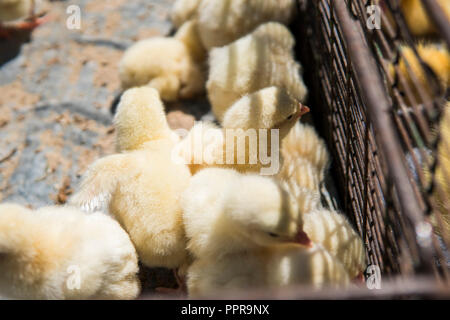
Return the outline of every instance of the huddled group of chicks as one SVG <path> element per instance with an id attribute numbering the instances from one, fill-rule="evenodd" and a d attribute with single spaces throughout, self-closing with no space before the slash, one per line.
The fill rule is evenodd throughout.
<path id="1" fill-rule="evenodd" d="M 138 260 L 145 266 L 173 268 L 182 290 L 186 282 L 188 294 L 193 297 L 206 296 L 222 289 L 276 287 L 299 284 L 315 287 L 348 285 L 355 280 L 360 280 L 366 266 L 364 244 L 343 215 L 323 207 L 320 200 L 320 189 L 330 160 L 325 144 L 312 127 L 297 121 L 310 110 L 302 104 L 308 93 L 301 76 L 301 67 L 293 56 L 294 38 L 286 27 L 295 12 L 295 0 L 221 0 L 178 0 L 174 5 L 172 19 L 178 30 L 173 37 L 157 37 L 137 42 L 125 52 L 119 67 L 120 79 L 124 90 L 114 119 L 117 153 L 95 161 L 84 175 L 77 191 L 66 206 L 43 208 L 33 211 L 17 204 L 0 204 L 0 294 L 15 298 L 104 298 L 131 299 L 139 295 Z M 207 139 L 211 132 L 222 137 L 229 130 L 278 129 L 281 143 L 267 151 L 281 154 L 281 169 L 268 177 L 258 174 L 264 163 L 240 164 L 217 161 L 194 163 L 191 158 L 195 133 L 202 137 L 203 149 L 210 148 L 214 160 L 224 159 L 230 152 L 224 139 Z M 205 89 L 219 125 L 211 122 L 197 122 L 186 137 L 180 138 L 167 124 L 163 102 L 193 97 L 202 93 Z M 79 286 L 68 286 L 75 276 L 79 276 Z M 174 154 L 184 159 L 183 164 L 173 161 Z"/>
<path id="2" fill-rule="evenodd" d="M 301 65 L 294 58 L 294 39 L 287 26 L 296 12 L 295 0 L 177 0 L 173 7 L 172 20 L 177 30 L 173 37 L 155 37 L 137 42 L 126 51 L 118 67 L 123 91 L 114 119 L 117 153 L 95 161 L 84 174 L 80 185 L 66 206 L 54 206 L 33 210 L 14 204 L 0 204 L 0 295 L 15 298 L 94 299 L 133 299 L 139 295 L 138 261 L 148 267 L 164 267 L 174 270 L 182 291 L 185 284 L 190 297 L 205 297 L 225 289 L 273 288 L 302 285 L 318 288 L 327 286 L 344 287 L 360 281 L 366 266 L 364 243 L 343 215 L 322 205 L 320 189 L 327 174 L 330 158 L 325 144 L 312 126 L 297 121 L 310 110 L 305 105 L 308 90 L 303 82 Z M 259 145 L 271 145 L 269 153 L 280 153 L 280 170 L 267 176 L 259 173 L 268 164 L 261 162 L 240 164 L 221 161 L 230 154 L 224 138 L 226 130 L 236 130 L 242 134 L 249 129 L 278 129 L 280 146 L 267 143 L 272 137 L 258 134 Z M 197 122 L 186 137 L 180 137 L 168 127 L 163 102 L 186 99 L 202 94 L 205 90 L 217 122 Z M 419 55 L 437 76 L 444 90 L 448 89 L 450 78 L 450 59 L 446 46 L 422 43 L 417 48 Z M 408 79 L 405 63 L 411 67 L 415 77 L 426 84 L 424 69 L 406 46 L 397 67 L 391 66 L 392 75 L 399 71 Z M 209 150 L 213 161 L 193 162 L 192 153 L 197 136 L 201 138 L 203 148 Z M 438 181 L 448 187 L 448 179 L 442 178 L 442 167 L 448 167 L 449 155 L 440 146 L 438 153 L 442 165 L 437 169 Z M 450 106 L 448 102 L 442 122 L 442 134 L 450 132 Z M 402 9 L 409 22 L 407 6 L 418 2 L 411 0 L 402 0 Z M 261 148 L 252 151 L 247 147 L 246 153 L 255 152 L 257 160 Z M 439 1 L 448 12 L 448 1 Z M 182 158 L 182 162 L 173 161 L 174 154 Z"/>

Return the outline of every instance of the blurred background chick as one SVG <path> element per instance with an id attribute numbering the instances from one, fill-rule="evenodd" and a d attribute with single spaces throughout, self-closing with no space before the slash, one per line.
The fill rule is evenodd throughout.
<path id="1" fill-rule="evenodd" d="M 206 86 L 209 100 L 211 104 L 213 113 L 220 123 L 223 122 L 225 113 L 232 104 L 245 95 L 270 86 L 275 86 L 285 90 L 294 98 L 304 103 L 307 95 L 307 89 L 301 77 L 302 69 L 301 65 L 295 60 L 289 47 L 290 40 L 283 41 L 278 38 L 281 29 L 285 29 L 284 35 L 293 40 L 293 38 L 288 29 L 282 25 L 275 23 L 269 23 L 269 25 L 262 25 L 250 34 L 237 40 L 229 45 L 211 50 L 209 57 L 209 74 Z M 277 30 L 272 38 L 271 32 L 274 28 Z"/>
<path id="2" fill-rule="evenodd" d="M 135 299 L 140 291 L 140 284 L 137 276 L 138 268 L 136 251 L 128 235 L 115 220 L 105 214 L 98 212 L 88 214 L 72 207 L 44 207 L 34 211 L 20 205 L 6 203 L 0 205 L 0 295 L 15 299 Z"/>
<path id="3" fill-rule="evenodd" d="M 270 21 L 277 22 L 284 24 L 289 24 L 296 12 L 294 0 L 224 0 L 220 1 L 214 0 L 179 0 L 175 2 L 172 11 L 172 20 L 177 28 L 187 21 L 192 20 L 196 21 L 199 35 L 205 48 L 209 51 L 214 47 L 220 47 L 228 44 L 254 30 L 257 26 Z"/>
<path id="4" fill-rule="evenodd" d="M 199 50 L 191 24 L 186 24 L 172 37 L 154 37 L 139 41 L 126 50 L 120 62 L 119 69 L 119 75 L 121 82 L 121 87 L 125 90 L 129 88 L 147 85 L 157 89 L 162 99 L 166 101 L 175 101 L 181 98 L 191 98 L 201 94 L 204 90 L 205 77 L 199 60 L 202 56 L 201 47 Z"/>

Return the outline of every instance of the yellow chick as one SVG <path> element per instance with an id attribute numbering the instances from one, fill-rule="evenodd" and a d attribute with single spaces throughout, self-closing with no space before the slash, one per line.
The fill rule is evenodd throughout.
<path id="1" fill-rule="evenodd" d="M 275 86 L 285 90 L 294 98 L 302 102 L 306 100 L 307 89 L 301 77 L 302 68 L 293 58 L 291 47 L 293 42 L 292 36 L 287 28 L 280 24 L 270 23 L 259 27 L 252 33 L 224 47 L 211 49 L 209 60 L 209 75 L 206 87 L 214 115 L 222 123 L 226 111 L 232 104 L 245 95 L 270 86 Z M 281 34 L 285 35 L 288 39 L 277 38 Z"/>
<path id="2" fill-rule="evenodd" d="M 320 190 L 321 184 L 323 180 L 320 178 L 318 169 L 309 161 L 303 158 L 291 159 L 286 160 L 283 156 L 283 161 L 280 172 L 278 173 L 277 177 L 280 181 L 284 181 L 288 184 L 290 188 L 305 188 L 314 192 L 320 195 Z"/>
<path id="3" fill-rule="evenodd" d="M 205 295 L 223 288 L 276 287 L 300 284 L 319 286 L 330 284 L 348 284 L 348 276 L 343 266 L 320 246 L 313 246 L 302 229 L 302 221 L 295 199 L 273 179 L 256 175 L 242 175 L 233 170 L 221 169 L 205 169 L 194 176 L 182 197 L 183 218 L 188 239 L 188 248 L 197 259 L 188 269 L 188 291 L 191 296 Z"/>
<path id="4" fill-rule="evenodd" d="M 238 250 L 247 251 L 283 242 L 300 242 L 306 245 L 311 244 L 301 231 L 302 221 L 294 198 L 273 179 L 256 175 L 243 175 L 234 170 L 218 168 L 208 168 L 193 176 L 188 187 L 182 196 L 183 219 L 187 236 L 189 240 L 187 248 L 197 258 L 211 256 L 219 256 L 234 252 Z"/>
<path id="5" fill-rule="evenodd" d="M 330 159 L 325 142 L 320 138 L 315 130 L 312 126 L 297 122 L 282 141 L 281 153 L 283 160 L 283 164 L 277 178 L 282 181 L 284 181 L 289 185 L 289 189 L 296 188 L 306 188 L 320 194 L 320 187 L 325 177 L 325 173 L 329 165 Z"/>
<path id="6" fill-rule="evenodd" d="M 325 143 L 312 126 L 298 122 L 283 140 L 281 151 L 283 159 L 283 166 L 277 177 L 285 187 L 296 199 L 303 216 L 304 230 L 312 241 L 321 245 L 336 258 L 340 260 L 352 279 L 358 276 L 365 270 L 365 255 L 364 246 L 360 238 L 345 217 L 337 212 L 321 209 L 320 194 L 320 185 L 323 181 L 330 161 L 330 157 Z"/>
<path id="7" fill-rule="evenodd" d="M 282 141 L 281 153 L 285 159 L 291 161 L 300 158 L 307 160 L 316 168 L 319 173 L 319 178 L 321 182 L 330 163 L 330 157 L 325 142 L 317 133 L 313 126 L 297 122 Z"/>
<path id="8" fill-rule="evenodd" d="M 183 164 L 178 164 L 172 161 L 172 148 L 177 140 L 174 133 L 170 130 L 165 117 L 163 105 L 156 90 L 148 86 L 126 90 L 122 97 L 114 121 L 117 134 L 116 143 L 119 153 L 98 160 L 92 164 L 84 175 L 78 192 L 71 198 L 70 203 L 90 211 L 106 206 L 108 210 L 118 221 L 128 233 L 137 250 L 140 260 L 149 267 L 157 267 L 177 268 L 187 259 L 186 243 L 179 201 L 180 195 L 188 185 L 190 174 L 188 167 Z"/>
<path id="9" fill-rule="evenodd" d="M 257 0 L 225 0 L 221 1 L 211 0 L 202 0 L 197 10 L 196 20 L 198 20 L 200 36 L 205 47 L 209 50 L 214 47 L 224 46 L 254 30 L 257 26 L 270 21 L 278 22 L 284 24 L 288 24 L 291 20 L 295 12 L 295 0 L 267 0 L 263 1 Z"/>
<path id="10" fill-rule="evenodd" d="M 418 53 L 421 58 L 431 69 L 437 77 L 441 91 L 445 92 L 445 91 L 450 85 L 450 55 L 446 47 L 442 45 L 419 43 L 417 46 Z M 431 97 L 434 97 L 433 88 L 430 84 L 426 74 L 411 48 L 407 46 L 403 46 L 401 49 L 404 56 L 399 60 L 399 73 L 405 78 L 408 85 L 413 91 L 414 97 L 420 104 L 421 100 L 413 81 L 408 71 L 407 66 L 408 65 L 420 84 Z M 389 67 L 389 72 L 393 78 L 395 75 L 395 70 L 392 64 Z M 405 90 L 401 82 L 399 82 L 399 88 L 403 95 L 405 94 Z M 412 103 L 406 96 L 406 102 L 411 105 Z"/>
<path id="11" fill-rule="evenodd" d="M 87 214 L 72 207 L 46 207 L 33 211 L 17 204 L 1 204 L 0 209 L 0 295 L 15 299 L 135 299 L 140 291 L 140 284 L 137 276 L 138 264 L 136 252 L 127 234 L 118 223 L 105 214 L 98 212 Z"/>
<path id="12" fill-rule="evenodd" d="M 366 267 L 366 262 L 364 244 L 359 236 L 348 221 L 343 215 L 336 212 L 324 209 L 316 209 L 303 215 L 303 227 L 305 232 L 313 243 L 322 245 L 329 253 L 340 261 L 349 274 L 350 278 L 356 278 L 362 274 Z"/>
<path id="13" fill-rule="evenodd" d="M 195 19 L 197 15 L 197 10 L 202 0 L 176 0 L 171 10 L 171 20 L 175 27 L 178 28 L 186 22 Z"/>
<path id="14" fill-rule="evenodd" d="M 149 86 L 158 90 L 162 99 L 166 101 L 175 101 L 181 98 L 191 98 L 203 92 L 204 90 L 205 76 L 203 72 L 201 64 L 198 63 L 198 59 L 203 59 L 202 47 L 198 45 L 195 32 L 192 23 L 186 23 L 177 33 L 174 37 L 155 37 L 139 41 L 126 50 L 119 64 L 119 75 L 122 88 L 127 89 L 132 87 L 145 86 Z"/>
<path id="15" fill-rule="evenodd" d="M 436 33 L 436 29 L 434 25 L 430 19 L 421 2 L 421 0 L 400 0 L 400 8 L 405 18 L 406 23 L 411 33 L 416 36 L 424 36 L 431 35 Z M 437 2 L 450 20 L 450 1 L 446 0 L 437 0 Z"/>
<path id="16" fill-rule="evenodd" d="M 210 166 L 220 166 L 232 168 L 241 171 L 263 171 L 267 174 L 273 175 L 279 171 L 280 165 L 279 148 L 280 142 L 302 115 L 310 110 L 290 96 L 285 90 L 275 87 L 268 87 L 244 96 L 232 105 L 225 115 L 222 129 L 210 124 L 197 123 L 178 146 L 180 155 L 190 164 L 191 172 L 194 173 L 202 168 Z"/>

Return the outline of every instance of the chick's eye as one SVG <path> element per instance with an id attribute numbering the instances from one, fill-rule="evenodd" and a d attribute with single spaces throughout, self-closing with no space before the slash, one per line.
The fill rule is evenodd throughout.
<path id="1" fill-rule="evenodd" d="M 269 236 L 276 238 L 280 236 L 279 235 L 274 233 L 269 233 L 268 232 Z"/>
<path id="2" fill-rule="evenodd" d="M 291 120 L 293 117 L 293 115 L 291 115 L 287 117 L 287 120 Z"/>

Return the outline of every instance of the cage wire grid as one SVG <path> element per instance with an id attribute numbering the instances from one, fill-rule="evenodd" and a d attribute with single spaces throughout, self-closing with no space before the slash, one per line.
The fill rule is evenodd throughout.
<path id="1" fill-rule="evenodd" d="M 354 223 L 365 244 L 368 264 L 379 266 L 383 276 L 390 277 L 399 276 L 407 278 L 426 275 L 448 288 L 450 283 L 448 271 L 448 236 L 442 224 L 442 211 L 449 212 L 450 207 L 445 198 L 445 191 L 435 179 L 435 174 L 438 164 L 437 152 L 442 140 L 438 130 L 448 93 L 439 86 L 439 81 L 433 71 L 421 58 L 417 49 L 417 40 L 410 33 L 397 1 L 377 0 L 370 1 L 358 0 L 318 0 L 299 3 L 302 10 L 294 31 L 300 44 L 299 53 L 305 66 L 305 76 L 311 89 L 310 103 L 318 126 L 327 142 L 333 157 L 333 169 L 343 205 L 343 210 Z M 399 63 L 404 56 L 403 46 L 409 46 L 425 72 L 426 81 L 432 89 L 423 87 L 410 66 L 405 62 L 407 74 L 399 73 Z M 381 7 L 381 28 L 367 28 L 368 14 L 367 7 L 373 5 Z M 434 40 L 445 46 L 446 33 L 439 28 L 450 28 L 447 19 L 435 23 L 439 33 Z M 440 237 L 428 230 L 428 221 L 432 214 L 441 230 Z M 435 197 L 440 194 L 443 203 L 438 204 Z M 389 72 L 392 67 L 397 72 Z M 394 157 L 398 161 L 392 165 Z M 436 14 L 429 14 L 433 19 Z"/>

